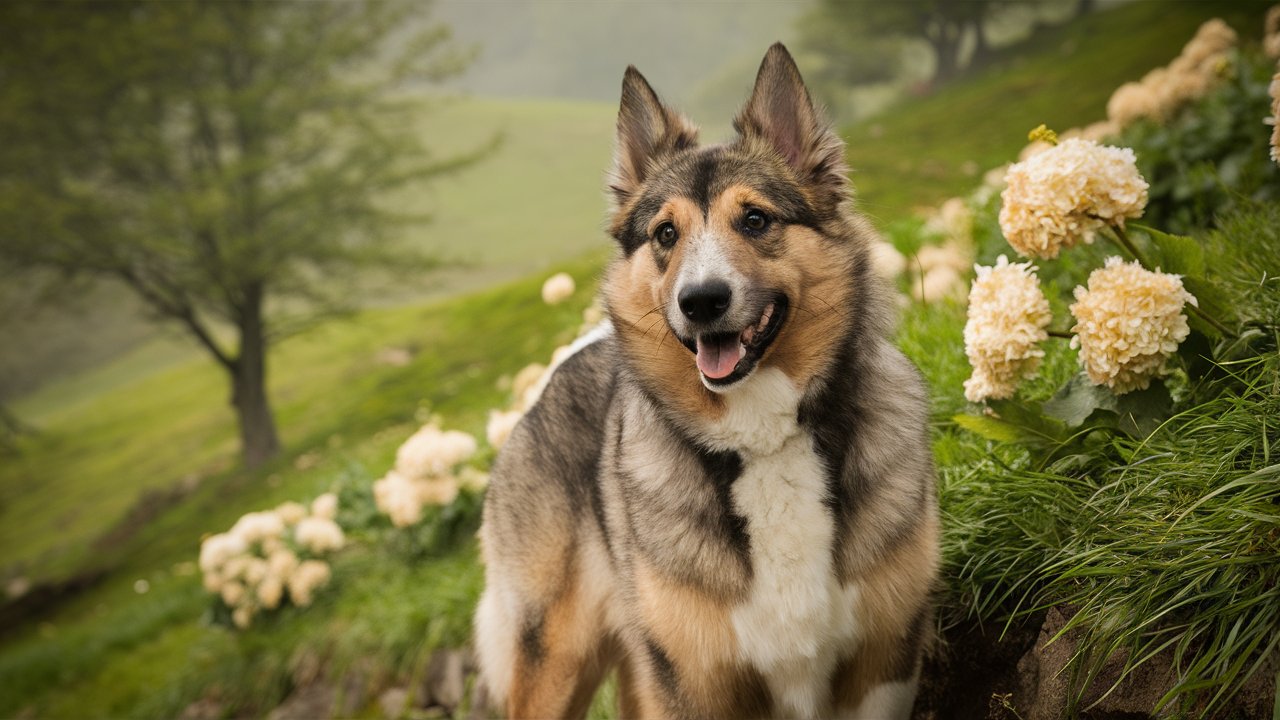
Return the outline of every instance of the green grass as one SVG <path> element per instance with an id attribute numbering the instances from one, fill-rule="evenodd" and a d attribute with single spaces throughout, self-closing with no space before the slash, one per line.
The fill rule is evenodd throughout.
<path id="1" fill-rule="evenodd" d="M 1027 143 L 1027 133 L 1042 122 L 1059 131 L 1105 119 L 1105 104 L 1112 91 L 1124 82 L 1140 79 L 1146 72 L 1173 59 L 1203 21 L 1221 16 L 1236 28 L 1244 42 L 1257 43 L 1268 2 L 1213 0 L 1202 2 L 1134 2 L 1043 32 L 1023 45 L 1009 49 L 983 71 L 925 97 L 905 101 L 845 131 L 853 181 L 862 211 L 884 223 L 970 190 L 979 182 L 978 174 L 1012 161 Z"/>

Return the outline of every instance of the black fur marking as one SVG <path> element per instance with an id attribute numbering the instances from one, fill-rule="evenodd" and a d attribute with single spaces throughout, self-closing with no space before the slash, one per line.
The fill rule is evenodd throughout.
<path id="1" fill-rule="evenodd" d="M 543 634 L 544 616 L 541 611 L 530 611 L 525 617 L 520 634 L 520 649 L 526 661 L 531 665 L 536 665 L 542 661 L 546 652 L 542 638 Z"/>
<path id="2" fill-rule="evenodd" d="M 722 175 L 721 161 L 723 153 L 719 148 L 711 148 L 695 156 L 692 171 L 688 176 L 688 180 L 684 188 L 684 194 L 694 201 L 703 212 L 704 217 L 708 216 L 712 194 L 712 190 L 716 180 Z"/>
<path id="3" fill-rule="evenodd" d="M 733 508 L 731 492 L 733 483 L 741 476 L 743 464 L 740 454 L 732 451 L 719 452 L 706 449 L 696 444 L 691 444 L 707 478 L 713 484 L 721 511 L 719 520 L 722 532 L 726 535 L 732 548 L 742 559 L 749 578 L 752 568 L 750 561 L 750 540 L 746 518 L 737 513 Z"/>
<path id="4" fill-rule="evenodd" d="M 816 450 L 826 469 L 828 491 L 825 500 L 835 522 L 831 552 L 839 574 L 842 567 L 843 546 L 847 541 L 850 526 L 866 484 L 850 467 L 849 452 L 862 424 L 856 398 L 858 392 L 856 354 L 863 330 L 859 314 L 855 313 L 847 332 L 839 346 L 831 374 L 821 392 L 800 407 L 797 420 L 812 433 Z"/>
<path id="5" fill-rule="evenodd" d="M 930 605 L 926 605 L 918 610 L 915 616 L 907 627 L 906 633 L 899 644 L 890 673 L 890 680 L 899 681 L 906 680 L 914 675 L 928 629 L 933 617 Z"/>
<path id="6" fill-rule="evenodd" d="M 665 651 L 652 639 L 645 639 L 645 645 L 651 667 L 657 680 L 669 698 L 673 698 L 679 693 L 679 685 L 677 671 L 672 661 Z"/>

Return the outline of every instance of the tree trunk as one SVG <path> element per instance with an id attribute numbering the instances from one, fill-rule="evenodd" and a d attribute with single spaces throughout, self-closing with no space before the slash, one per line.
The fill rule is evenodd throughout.
<path id="1" fill-rule="evenodd" d="M 933 78 L 934 83 L 944 83 L 952 79 L 958 73 L 958 54 L 961 44 L 944 31 L 940 36 L 930 40 L 936 60 L 935 70 Z"/>
<path id="2" fill-rule="evenodd" d="M 233 388 L 232 404 L 236 411 L 240 429 L 242 454 L 246 467 L 252 469 L 259 467 L 274 456 L 280 448 L 273 415 L 266 390 L 266 339 L 262 321 L 261 290 L 252 290 L 240 322 L 240 353 L 233 364 L 232 377 Z"/>
<path id="3" fill-rule="evenodd" d="M 974 32 L 975 43 L 973 53 L 969 63 L 969 68 L 976 68 L 985 63 L 990 53 L 990 46 L 985 31 L 984 19 L 980 17 L 973 21 L 972 25 Z"/>

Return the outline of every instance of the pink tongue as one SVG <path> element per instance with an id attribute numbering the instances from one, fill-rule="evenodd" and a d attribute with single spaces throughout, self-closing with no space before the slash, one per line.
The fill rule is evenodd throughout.
<path id="1" fill-rule="evenodd" d="M 730 336 L 720 340 L 706 340 L 698 337 L 696 345 L 697 349 L 696 358 L 697 365 L 702 373 L 710 379 L 721 379 L 731 374 L 745 353 L 744 349 L 737 336 Z"/>

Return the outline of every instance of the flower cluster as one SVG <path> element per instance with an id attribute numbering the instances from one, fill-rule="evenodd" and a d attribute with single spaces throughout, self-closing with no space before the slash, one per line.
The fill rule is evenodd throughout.
<path id="1" fill-rule="evenodd" d="M 1182 312 L 1185 303 L 1197 304 L 1196 298 L 1185 290 L 1179 276 L 1145 269 L 1137 262 L 1126 263 L 1116 256 L 1107 259 L 1105 267 L 1094 270 L 1088 280 L 1088 288 L 1075 288 L 1076 301 L 1069 309 L 1077 321 L 1071 346 L 1079 348 L 1079 360 L 1094 384 L 1105 385 L 1118 394 L 1148 387 L 1152 378 L 1162 374 L 1166 362 L 1189 333 L 1187 318 Z"/>
<path id="2" fill-rule="evenodd" d="M 412 436 L 398 449 L 395 467 L 373 485 L 374 497 L 378 509 L 387 514 L 395 526 L 404 527 L 415 524 L 422 519 L 424 505 L 448 505 L 455 499 L 459 491 L 458 466 L 472 457 L 477 449 L 477 443 L 471 435 L 458 431 L 441 431 L 435 424 L 427 424 Z"/>
<path id="3" fill-rule="evenodd" d="M 550 305 L 558 304 L 570 298 L 575 291 L 575 284 L 573 278 L 566 273 L 560 272 L 549 277 L 542 286 L 541 294 L 544 302 Z"/>
<path id="4" fill-rule="evenodd" d="M 964 330 L 965 350 L 974 372 L 964 384 L 965 397 L 972 402 L 1011 397 L 1021 379 L 1036 370 L 1044 353 L 1038 345 L 1047 338 L 1047 327 L 1051 319 L 1049 304 L 1040 288 L 1033 266 L 1029 263 L 1010 263 L 1002 254 L 994 266 L 975 266 L 977 276 L 969 293 L 968 317 Z"/>
<path id="5" fill-rule="evenodd" d="M 1139 119 L 1145 118 L 1160 122 L 1167 120 L 1186 103 L 1202 97 L 1214 86 L 1227 62 L 1227 52 L 1237 44 L 1237 34 L 1222 20 L 1214 19 L 1204 23 L 1178 56 L 1167 66 L 1151 70 L 1141 81 L 1127 83 L 1116 90 L 1107 103 L 1107 118 L 1120 127 L 1125 127 Z"/>
<path id="6" fill-rule="evenodd" d="M 1098 229 L 1106 225 L 1123 226 L 1125 219 L 1140 216 L 1146 206 L 1148 185 L 1137 170 L 1135 157 L 1132 149 L 1103 146 L 1088 140 L 1073 138 L 1009 167 L 1005 180 L 1007 185 L 1001 196 L 1003 201 L 999 216 L 1000 226 L 1010 245 L 1024 257 L 1056 258 L 1062 248 L 1069 248 L 1081 241 L 1091 244 Z"/>
<path id="7" fill-rule="evenodd" d="M 248 627 L 259 612 L 277 609 L 287 599 L 296 606 L 305 607 L 312 603 L 314 591 L 328 582 L 331 575 L 329 565 L 318 557 L 342 548 L 345 542 L 344 534 L 336 522 L 337 497 L 326 493 L 313 501 L 310 509 L 298 503 L 287 502 L 273 510 L 249 513 L 240 518 L 228 532 L 208 536 L 202 543 L 198 562 L 206 590 L 219 595 L 226 606 L 231 609 L 233 621 L 238 628 Z"/>
<path id="8" fill-rule="evenodd" d="M 962 296 L 965 284 L 964 275 L 973 262 L 973 254 L 958 242 L 950 241 L 940 246 L 927 245 L 920 248 L 915 259 L 920 273 L 912 279 L 912 294 L 918 300 L 928 302 L 936 302 L 946 298 Z"/>

